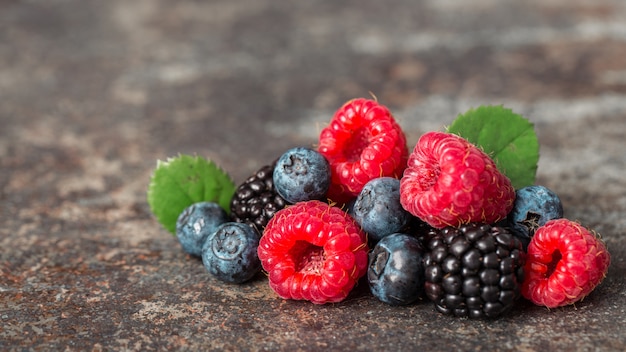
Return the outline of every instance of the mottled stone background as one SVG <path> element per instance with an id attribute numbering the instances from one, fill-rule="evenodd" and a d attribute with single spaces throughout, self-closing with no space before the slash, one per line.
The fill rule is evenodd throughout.
<path id="1" fill-rule="evenodd" d="M 626 349 L 625 251 L 626 219 L 625 135 L 626 129 L 626 2 L 619 0 L 464 1 L 442 0 L 341 1 L 193 0 L 0 0 L 0 350 L 365 350 L 423 350 L 622 351 Z M 370 92 L 391 109 L 406 130 L 411 147 L 425 130 L 442 130 L 456 115 L 481 104 L 504 104 L 534 122 L 542 149 L 537 182 L 554 189 L 564 201 L 566 215 L 603 234 L 613 258 L 609 274 L 601 286 L 577 306 L 548 310 L 523 301 L 509 315 L 494 321 L 461 320 L 438 314 L 428 302 L 393 308 L 374 299 L 362 284 L 344 303 L 322 306 L 277 299 L 263 277 L 241 286 L 224 285 L 211 278 L 198 260 L 184 254 L 176 240 L 154 220 L 146 203 L 146 188 L 156 161 L 183 152 L 213 158 L 239 182 L 291 146 L 314 144 L 319 130 L 346 99 L 370 96 Z"/>

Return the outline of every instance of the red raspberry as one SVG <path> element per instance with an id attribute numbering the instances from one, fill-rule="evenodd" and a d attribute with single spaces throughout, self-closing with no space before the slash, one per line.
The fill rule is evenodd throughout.
<path id="1" fill-rule="evenodd" d="M 327 197 L 338 203 L 345 203 L 358 195 L 368 181 L 375 178 L 385 176 L 400 178 L 406 165 L 408 154 L 405 134 L 388 109 L 376 101 L 360 98 L 349 101 L 337 110 L 329 125 L 320 132 L 318 151 L 330 162 L 332 173 L 331 185 Z"/>
<path id="2" fill-rule="evenodd" d="M 523 296 L 536 304 L 551 308 L 563 306 L 577 302 L 589 294 L 603 279 L 607 273 L 610 262 L 610 256 L 604 243 L 594 234 L 576 222 L 565 219 L 550 220 L 544 225 L 538 228 L 531 240 L 527 250 L 527 260 L 524 268 L 525 276 L 521 290 Z"/>
<path id="3" fill-rule="evenodd" d="M 480 149 L 461 137 L 450 133 L 438 132 L 429 132 L 422 135 L 409 158 L 408 163 L 400 184 L 401 203 L 406 210 L 436 228 L 440 228 L 474 222 L 493 223 L 507 216 L 514 204 L 515 191 L 507 177 L 499 172 L 493 160 Z"/>
<path id="4" fill-rule="evenodd" d="M 365 234 L 351 217 L 339 208 L 316 200 L 297 203 L 281 210 L 270 220 L 265 229 L 258 248 L 258 255 L 264 269 L 269 273 L 269 286 L 283 299 L 308 300 L 316 304 L 341 301 L 345 299 L 356 283 L 367 272 L 368 256 L 368 248 Z"/>

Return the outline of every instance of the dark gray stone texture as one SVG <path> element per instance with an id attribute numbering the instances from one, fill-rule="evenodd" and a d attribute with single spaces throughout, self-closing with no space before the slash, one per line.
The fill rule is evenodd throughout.
<path id="1" fill-rule="evenodd" d="M 625 245 L 626 225 L 626 152 L 626 2 L 619 0 L 578 1 L 412 0 L 373 1 L 168 0 L 0 0 L 0 350 L 140 351 L 165 350 L 400 350 L 626 351 Z M 394 308 L 377 301 L 362 284 L 342 303 L 324 306 L 278 299 L 262 277 L 243 285 L 228 285 L 211 278 L 198 259 L 185 255 L 175 239 L 156 222 L 146 203 L 146 189 L 157 160 L 184 153 L 211 157 L 239 182 L 292 146 L 314 146 L 318 132 L 347 99 L 370 96 L 370 92 L 391 109 L 405 130 L 411 149 L 422 132 L 443 129 L 456 115 L 481 104 L 503 104 L 533 121 L 542 147 L 536 182 L 554 190 L 564 201 L 565 216 L 596 230 L 606 241 L 613 260 L 606 280 L 585 300 L 573 306 L 550 310 L 523 301 L 507 316 L 493 321 L 462 320 L 438 314 L 429 302 Z"/>

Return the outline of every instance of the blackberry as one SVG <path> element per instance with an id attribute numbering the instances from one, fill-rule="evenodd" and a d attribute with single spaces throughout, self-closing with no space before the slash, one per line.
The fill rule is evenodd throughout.
<path id="1" fill-rule="evenodd" d="M 263 166 L 241 184 L 237 188 L 232 198 L 230 206 L 232 219 L 236 222 L 248 224 L 256 230 L 258 235 L 261 236 L 267 223 L 274 215 L 278 211 L 285 207 L 288 203 L 277 192 L 274 186 L 273 177 L 273 173 L 276 163 L 276 161 L 271 164 Z"/>
<path id="2" fill-rule="evenodd" d="M 428 244 L 428 249 L 424 258 L 425 272 L 425 294 L 434 303 L 437 310 L 444 314 L 474 318 L 495 318 L 509 310 L 520 296 L 525 256 L 520 240 L 503 227 L 475 223 L 463 225 L 458 228 L 448 227 L 438 230 Z"/>

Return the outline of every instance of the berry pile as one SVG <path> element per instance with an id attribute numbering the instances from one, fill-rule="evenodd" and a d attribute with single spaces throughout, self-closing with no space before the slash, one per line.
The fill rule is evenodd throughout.
<path id="1" fill-rule="evenodd" d="M 536 135 L 526 120 L 501 107 L 482 107 L 459 116 L 446 132 L 430 131 L 422 134 L 410 154 L 404 132 L 388 109 L 374 100 L 354 99 L 341 106 L 318 137 L 317 148 L 294 147 L 257 171 L 237 187 L 219 168 L 188 159 L 179 166 L 170 160 L 167 175 L 152 178 L 148 200 L 155 214 L 168 229 L 173 228 L 183 250 L 190 255 L 200 257 L 208 272 L 218 279 L 230 283 L 244 283 L 264 272 L 273 291 L 283 299 L 306 300 L 316 304 L 339 302 L 347 298 L 361 280 L 367 283 L 373 296 L 389 305 L 407 305 L 426 299 L 442 314 L 474 318 L 494 318 L 506 313 L 522 298 L 549 309 L 579 302 L 599 285 L 608 271 L 610 256 L 604 243 L 596 234 L 576 222 L 563 218 L 563 206 L 558 196 L 548 188 L 534 184 L 538 149 L 527 141 Z M 172 189 L 189 191 L 178 198 L 159 186 L 159 179 L 181 179 Z M 184 207 L 173 225 L 171 219 L 172 209 L 161 205 L 159 199 Z M 206 183 L 201 186 L 184 184 L 192 179 L 203 179 Z M 202 189 L 202 199 L 192 201 L 195 189 Z M 507 133 L 506 128 L 526 128 L 519 133 Z M 509 136 L 526 135 L 524 139 L 505 139 Z"/>

